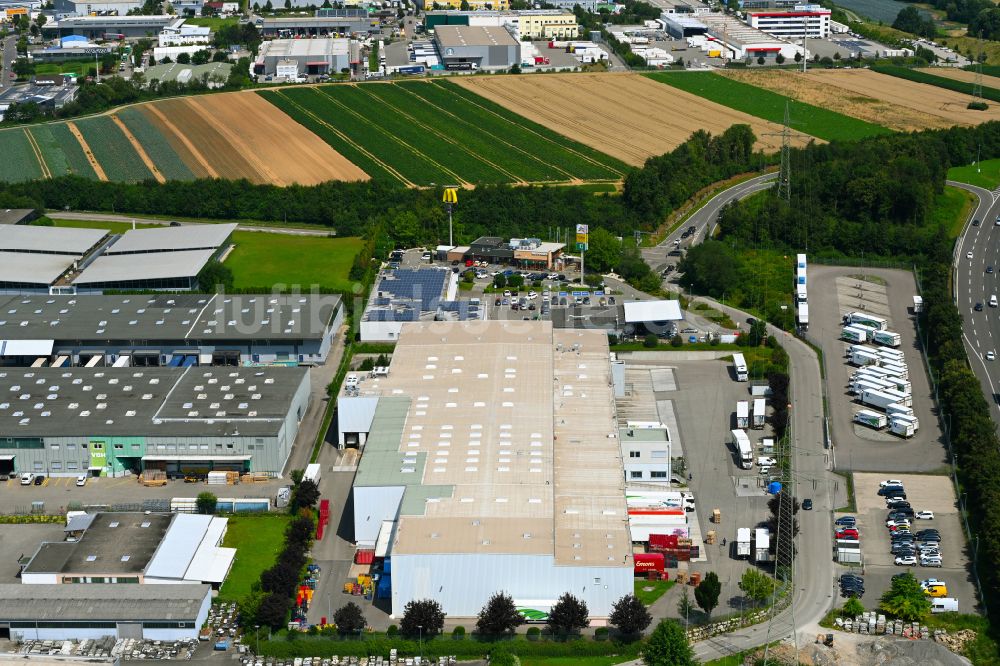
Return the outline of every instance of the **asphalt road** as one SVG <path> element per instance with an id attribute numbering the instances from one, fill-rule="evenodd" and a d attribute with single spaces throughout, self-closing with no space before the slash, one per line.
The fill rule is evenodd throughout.
<path id="1" fill-rule="evenodd" d="M 3 41 L 2 53 L 0 53 L 0 88 L 6 88 L 13 84 L 14 80 L 12 70 L 12 64 L 16 57 L 16 37 L 12 34 Z"/>
<path id="2" fill-rule="evenodd" d="M 963 321 L 963 336 L 970 363 L 978 378 L 990 404 L 994 420 L 1000 422 L 1000 411 L 998 385 L 990 375 L 996 361 L 990 362 L 984 357 L 988 351 L 1000 351 L 1000 310 L 989 306 L 990 295 L 997 294 L 1000 299 L 1000 279 L 995 271 L 1000 269 L 1000 227 L 996 223 L 1000 210 L 1000 203 L 994 193 L 980 187 L 949 181 L 948 184 L 966 189 L 978 197 L 978 204 L 956 245 L 953 273 L 954 297 Z M 974 310 L 976 302 L 983 303 L 983 310 L 978 312 Z M 971 219 L 979 219 L 982 224 L 973 227 Z M 986 273 L 986 266 L 994 266 L 994 273 Z M 972 259 L 967 256 L 971 251 Z"/>

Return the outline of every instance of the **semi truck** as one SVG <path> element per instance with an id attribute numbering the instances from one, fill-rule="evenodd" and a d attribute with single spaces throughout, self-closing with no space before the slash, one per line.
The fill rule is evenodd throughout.
<path id="1" fill-rule="evenodd" d="M 898 413 L 900 414 L 890 414 L 891 419 L 905 422 L 910 423 L 913 427 L 914 431 L 919 430 L 919 419 L 914 415 L 912 413 L 908 414 Z"/>
<path id="2" fill-rule="evenodd" d="M 756 528 L 754 532 L 753 560 L 758 563 L 771 561 L 770 546 L 770 534 L 768 528 Z"/>
<path id="3" fill-rule="evenodd" d="M 888 320 L 862 312 L 855 311 L 844 315 L 843 320 L 846 325 L 853 324 L 860 324 L 880 330 L 887 330 L 888 326 Z"/>
<path id="4" fill-rule="evenodd" d="M 809 310 L 808 305 L 805 301 L 797 303 L 797 324 L 800 329 L 808 329 L 809 325 Z"/>
<path id="5" fill-rule="evenodd" d="M 864 390 L 860 395 L 860 400 L 863 404 L 875 407 L 879 409 L 885 410 L 887 406 L 898 402 L 897 398 L 889 395 L 882 391 Z"/>
<path id="6" fill-rule="evenodd" d="M 901 337 L 899 333 L 883 330 L 881 331 L 876 331 L 873 335 L 873 342 L 895 348 L 900 346 L 901 342 Z"/>
<path id="7" fill-rule="evenodd" d="M 745 359 L 742 353 L 735 353 L 733 356 L 733 363 L 736 380 L 740 382 L 748 381 L 748 371 Z"/>
<path id="8" fill-rule="evenodd" d="M 867 342 L 867 333 L 863 330 L 853 326 L 849 325 L 842 328 L 841 338 L 850 342 L 859 343 Z"/>
<path id="9" fill-rule="evenodd" d="M 799 253 L 796 260 L 797 264 L 797 269 L 807 269 L 807 255 L 803 253 Z"/>
<path id="10" fill-rule="evenodd" d="M 748 559 L 751 554 L 751 528 L 738 528 L 737 531 L 736 557 L 739 559 Z"/>
<path id="11" fill-rule="evenodd" d="M 756 398 L 753 403 L 753 415 L 752 413 L 753 423 L 752 427 L 755 429 L 759 429 L 764 428 L 766 416 L 766 400 L 762 398 Z"/>
<path id="12" fill-rule="evenodd" d="M 740 429 L 744 429 L 749 427 L 749 401 L 738 401 L 736 408 L 736 426 Z"/>
<path id="13" fill-rule="evenodd" d="M 889 432 L 904 438 L 911 437 L 916 433 L 912 423 L 900 418 L 894 418 L 890 421 Z"/>
<path id="14" fill-rule="evenodd" d="M 877 430 L 884 428 L 888 422 L 888 417 L 884 414 L 879 413 L 868 410 L 860 410 L 854 414 L 854 421 Z"/>
<path id="15" fill-rule="evenodd" d="M 753 461 L 752 458 L 753 453 L 750 441 L 745 431 L 738 429 L 731 431 L 732 441 L 736 454 L 736 459 L 739 466 L 743 469 L 751 469 Z"/>
<path id="16" fill-rule="evenodd" d="M 806 303 L 808 299 L 807 289 L 807 285 L 796 285 L 796 303 Z"/>

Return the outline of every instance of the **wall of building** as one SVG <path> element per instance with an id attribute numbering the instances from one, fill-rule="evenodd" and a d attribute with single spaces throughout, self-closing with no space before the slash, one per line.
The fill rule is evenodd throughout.
<path id="1" fill-rule="evenodd" d="M 493 593 L 504 591 L 517 600 L 555 600 L 567 592 L 584 601 L 592 617 L 606 617 L 611 611 L 613 603 L 624 595 L 633 593 L 633 566 L 597 567 L 556 566 L 552 555 L 468 554 L 443 554 L 405 555 L 392 553 L 392 601 L 393 617 L 401 617 L 403 608 L 411 600 L 433 598 L 441 604 L 446 614 L 451 617 L 474 617 Z"/>
<path id="2" fill-rule="evenodd" d="M 361 341 L 370 342 L 394 342 L 398 340 L 403 322 L 370 321 L 362 321 L 360 324 L 360 337 Z"/>
<path id="3" fill-rule="evenodd" d="M 404 490 L 404 486 L 378 487 L 362 487 L 354 486 L 353 491 L 354 521 L 354 539 L 359 544 L 375 544 L 383 520 L 396 520 L 400 504 Z"/>
<path id="4" fill-rule="evenodd" d="M 341 447 L 345 446 L 347 433 L 359 433 L 359 446 L 363 446 L 368 432 L 370 431 L 375 412 L 378 404 L 378 397 L 370 396 L 360 396 L 356 397 L 338 396 L 337 403 L 338 443 Z"/>

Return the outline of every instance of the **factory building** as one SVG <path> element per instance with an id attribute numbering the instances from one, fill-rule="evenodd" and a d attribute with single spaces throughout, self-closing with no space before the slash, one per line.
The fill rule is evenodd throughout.
<path id="1" fill-rule="evenodd" d="M 708 50 L 710 57 L 715 50 L 725 60 L 755 60 L 760 57 L 767 59 L 774 59 L 780 54 L 786 59 L 793 59 L 796 53 L 802 53 L 802 47 L 794 44 L 750 26 L 730 15 L 713 13 L 699 15 L 698 20 L 708 28 Z"/>
<path id="2" fill-rule="evenodd" d="M 0 376 L 0 474 L 30 473 L 51 476 L 120 476 L 157 470 L 167 477 L 221 471 L 282 473 L 310 399 L 309 369 L 286 367 L 190 367 L 182 368 L 2 368 Z"/>
<path id="3" fill-rule="evenodd" d="M 434 30 L 441 25 L 452 25 L 482 27 L 499 27 L 508 28 L 516 39 L 530 38 L 534 40 L 553 39 L 561 40 L 578 38 L 581 29 L 572 11 L 562 10 L 518 10 L 516 11 L 437 11 L 427 12 L 424 16 L 424 24 L 427 31 Z"/>
<path id="4" fill-rule="evenodd" d="M 343 307 L 338 295 L 269 295 L 173 294 L 152 296 L 83 295 L 79 296 L 0 296 L 0 366 L 50 365 L 57 367 L 84 365 L 129 367 L 211 365 L 321 364 L 325 361 L 335 334 L 343 322 Z"/>
<path id="5" fill-rule="evenodd" d="M 116 5 L 120 4 L 119 15 L 87 15 L 83 8 L 89 3 L 69 1 L 75 9 L 66 16 L 57 10 L 57 16 L 65 16 L 55 22 L 44 24 L 43 31 L 46 35 L 60 38 L 72 35 L 79 35 L 91 40 L 120 39 L 145 37 L 150 34 L 157 35 L 165 27 L 175 21 L 177 17 L 170 15 L 125 15 L 130 8 L 142 6 L 133 2 L 111 3 Z"/>
<path id="6" fill-rule="evenodd" d="M 196 45 L 207 45 L 212 43 L 212 33 L 209 27 L 193 25 L 185 25 L 185 19 L 181 18 L 164 27 L 158 35 L 158 43 L 160 47 Z"/>
<path id="7" fill-rule="evenodd" d="M 102 246 L 109 234 L 103 230 L 35 226 L 16 224 L 3 227 L 3 232 L 0 236 L 0 293 L 42 292 L 48 293 L 50 286 L 54 284 L 82 260 Z"/>
<path id="8" fill-rule="evenodd" d="M 143 5 L 142 0 L 55 0 L 54 6 L 57 17 L 68 16 L 83 16 L 104 14 L 114 16 L 124 16 L 131 11 L 140 9 Z"/>
<path id="9" fill-rule="evenodd" d="M 162 586 L 153 595 L 143 586 L 65 585 L 34 585 L 28 595 L 18 584 L 2 584 L 0 588 L 0 636 L 18 640 L 72 640 L 99 639 L 107 637 L 171 641 L 197 638 L 199 630 L 208 617 L 212 597 L 210 585 L 182 584 Z"/>
<path id="10" fill-rule="evenodd" d="M 464 4 L 462 0 L 424 0 L 424 9 L 429 11 L 442 8 L 461 9 L 465 8 L 476 11 L 505 11 L 509 9 L 509 0 L 467 0 Z"/>
<path id="11" fill-rule="evenodd" d="M 258 55 L 253 65 L 253 75 L 280 75 L 290 78 L 300 75 L 316 75 L 337 73 L 350 67 L 351 40 L 344 38 L 322 38 L 318 39 L 280 39 L 263 42 Z"/>
<path id="12" fill-rule="evenodd" d="M 831 10 L 824 8 L 819 5 L 798 5 L 790 10 L 785 9 L 763 10 L 747 10 L 746 15 L 746 21 L 748 25 L 768 34 L 783 38 L 801 38 L 805 32 L 807 38 L 818 39 L 825 39 L 831 36 Z"/>
<path id="13" fill-rule="evenodd" d="M 434 41 L 446 69 L 459 71 L 508 69 L 521 62 L 521 43 L 515 39 L 507 29 L 498 27 L 482 27 L 442 25 L 435 30 Z"/>
<path id="14" fill-rule="evenodd" d="M 661 20 L 664 24 L 666 32 L 674 39 L 684 39 L 704 35 L 708 32 L 708 27 L 696 18 L 690 15 L 684 14 L 673 14 L 663 13 Z"/>
<path id="15" fill-rule="evenodd" d="M 633 562 L 606 334 L 600 331 L 557 330 L 545 321 L 413 323 L 404 326 L 387 371 L 355 382 L 352 396 L 339 401 L 340 420 L 362 431 L 365 442 L 353 489 L 355 541 L 363 548 L 385 541 L 393 617 L 399 617 L 409 600 L 435 598 L 450 617 L 474 617 L 492 594 L 505 590 L 520 608 L 544 611 L 567 591 L 585 601 L 592 616 L 607 617 L 614 601 L 633 590 Z"/>
<path id="16" fill-rule="evenodd" d="M 38 217 L 38 212 L 33 209 L 0 209 L 0 225 L 20 225 L 27 224 Z"/>
<path id="17" fill-rule="evenodd" d="M 307 36 L 314 37 L 364 35 L 380 31 L 379 21 L 371 18 L 366 10 L 353 8 L 343 9 L 317 9 L 314 16 L 302 17 L 298 16 L 263 17 L 255 16 L 251 19 L 265 38 L 291 38 L 297 36 Z"/>

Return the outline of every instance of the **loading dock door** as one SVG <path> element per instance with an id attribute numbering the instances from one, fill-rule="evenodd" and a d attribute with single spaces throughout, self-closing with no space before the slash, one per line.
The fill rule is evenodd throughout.
<path id="1" fill-rule="evenodd" d="M 141 623 L 129 623 L 121 622 L 117 624 L 118 636 L 119 639 L 124 639 L 129 638 L 142 640 L 143 636 L 143 629 Z"/>

